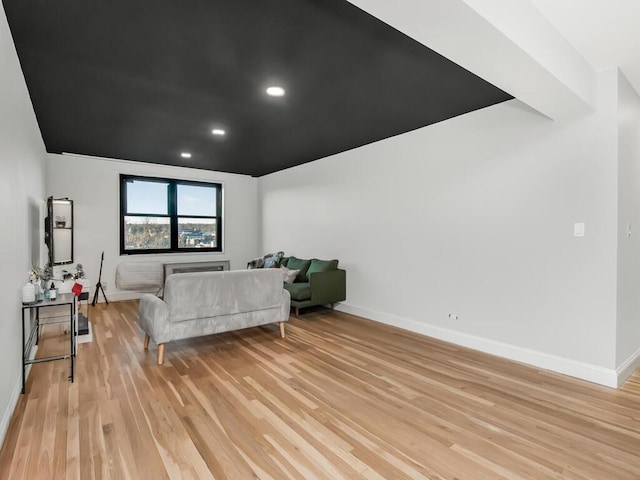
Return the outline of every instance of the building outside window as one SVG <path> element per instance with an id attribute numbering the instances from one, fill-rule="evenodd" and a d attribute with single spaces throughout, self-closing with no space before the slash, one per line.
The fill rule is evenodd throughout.
<path id="1" fill-rule="evenodd" d="M 120 195 L 121 199 L 120 222 L 121 254 L 163 253 L 205 251 L 222 252 L 222 185 L 218 183 L 209 183 L 183 180 L 127 175 L 120 175 Z"/>

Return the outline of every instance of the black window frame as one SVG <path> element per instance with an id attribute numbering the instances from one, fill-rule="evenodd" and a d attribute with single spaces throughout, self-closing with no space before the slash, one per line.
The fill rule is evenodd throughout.
<path id="1" fill-rule="evenodd" d="M 120 255 L 179 253 L 210 252 L 223 252 L 223 208 L 222 204 L 223 188 L 222 183 L 186 180 L 178 179 L 124 174 L 120 174 Z M 125 249 L 125 220 L 126 216 L 169 218 L 170 230 L 170 249 Z M 127 182 L 138 181 L 164 183 L 168 184 L 167 203 L 167 214 L 131 213 L 127 211 Z M 216 214 L 212 216 L 184 215 L 178 215 L 177 192 L 179 185 L 196 186 L 215 188 L 216 192 Z M 180 217 L 210 219 L 216 219 L 216 247 L 201 247 L 179 248 L 179 230 L 178 221 Z"/>

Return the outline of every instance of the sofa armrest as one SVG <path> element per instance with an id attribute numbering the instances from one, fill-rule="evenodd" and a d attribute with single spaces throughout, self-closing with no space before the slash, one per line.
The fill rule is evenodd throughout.
<path id="1" fill-rule="evenodd" d="M 152 294 L 145 294 L 140 298 L 139 305 L 139 322 L 144 332 L 148 335 L 157 343 L 163 343 L 169 340 L 168 335 L 169 329 L 169 310 L 168 305 L 164 301 Z"/>
<path id="2" fill-rule="evenodd" d="M 346 271 L 341 269 L 337 269 L 323 272 L 316 272 L 309 275 L 309 281 L 311 292 L 311 301 L 316 305 L 322 305 L 331 304 L 346 300 Z"/>
<path id="3" fill-rule="evenodd" d="M 281 310 L 280 315 L 281 321 L 288 321 L 289 319 L 291 304 L 290 292 L 283 288 L 282 297 Z"/>

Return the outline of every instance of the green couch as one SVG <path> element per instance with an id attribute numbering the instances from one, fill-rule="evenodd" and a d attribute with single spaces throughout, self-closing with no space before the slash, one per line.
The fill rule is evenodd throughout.
<path id="1" fill-rule="evenodd" d="M 307 307 L 322 305 L 329 305 L 333 308 L 335 303 L 346 300 L 346 271 L 338 268 L 338 260 L 301 259 L 292 256 L 283 258 L 279 265 L 290 270 L 300 270 L 293 283 L 285 283 L 284 288 L 289 291 L 291 298 L 291 305 L 295 310 L 295 315 L 299 317 L 299 309 Z"/>

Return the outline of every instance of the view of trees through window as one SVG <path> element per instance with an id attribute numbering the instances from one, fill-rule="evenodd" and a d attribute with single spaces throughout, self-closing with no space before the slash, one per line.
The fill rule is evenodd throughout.
<path id="1" fill-rule="evenodd" d="M 185 251 L 221 251 L 222 226 L 221 221 L 221 184 L 121 175 L 121 253 L 155 253 Z"/>
<path id="2" fill-rule="evenodd" d="M 125 250 L 150 249 L 171 249 L 170 234 L 170 226 L 169 219 L 148 217 L 133 217 L 125 216 Z"/>

